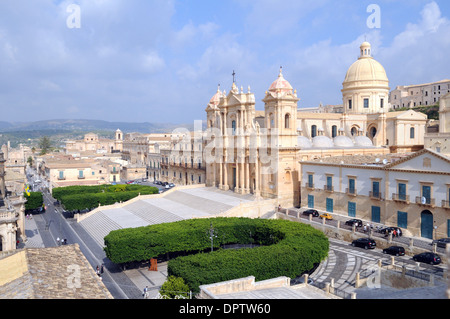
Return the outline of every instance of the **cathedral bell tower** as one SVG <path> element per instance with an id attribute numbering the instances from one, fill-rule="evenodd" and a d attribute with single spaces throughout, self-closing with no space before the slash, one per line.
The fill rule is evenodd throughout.
<path id="1" fill-rule="evenodd" d="M 298 101 L 297 92 L 292 87 L 288 81 L 284 79 L 281 67 L 278 78 L 272 83 L 263 100 L 265 104 L 265 126 L 267 130 L 267 153 L 269 160 L 262 171 L 262 178 L 265 179 L 263 193 L 267 192 L 269 196 L 276 195 L 281 205 L 287 207 L 298 204 L 299 192 L 298 177 L 299 167 L 297 157 L 298 149 L 297 115 Z"/>

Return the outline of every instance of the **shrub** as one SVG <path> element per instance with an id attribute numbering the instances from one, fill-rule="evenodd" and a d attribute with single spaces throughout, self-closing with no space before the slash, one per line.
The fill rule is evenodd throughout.
<path id="1" fill-rule="evenodd" d="M 73 186 L 54 188 L 52 192 L 52 196 L 61 202 L 65 209 L 71 211 L 75 210 L 92 209 L 97 207 L 100 205 L 111 205 L 117 202 L 129 200 L 139 195 L 157 194 L 159 192 L 158 188 L 149 186 L 139 185 L 97 185 L 95 186 Z"/>
<path id="2" fill-rule="evenodd" d="M 169 276 L 162 286 L 159 292 L 166 299 L 172 299 L 181 297 L 184 298 L 188 298 L 189 296 L 189 286 L 184 282 L 183 278 L 173 276 Z"/>
<path id="3" fill-rule="evenodd" d="M 124 229 L 112 231 L 105 238 L 105 248 L 106 256 L 115 263 L 123 263 L 137 261 L 144 261 L 164 255 L 178 256 L 168 261 L 168 274 L 183 278 L 191 290 L 197 293 L 199 285 L 229 280 L 253 275 L 257 281 L 280 276 L 287 276 L 293 278 L 312 269 L 316 263 L 320 263 L 328 255 L 328 240 L 324 234 L 308 225 L 284 220 L 273 220 L 238 218 L 214 218 L 210 219 L 185 220 L 180 222 L 152 225 L 144 227 Z M 224 244 L 255 244 L 260 246 L 255 248 L 231 249 L 220 249 Z M 212 223 L 217 235 L 214 241 L 214 251 L 209 253 L 211 245 L 208 231 Z M 181 256 L 182 252 L 188 252 L 189 256 Z"/>
<path id="4" fill-rule="evenodd" d="M 24 193 L 24 196 L 26 200 L 25 207 L 26 210 L 33 210 L 42 207 L 43 203 L 43 194 L 40 192 L 30 192 L 30 194 L 28 197 L 27 193 Z"/>

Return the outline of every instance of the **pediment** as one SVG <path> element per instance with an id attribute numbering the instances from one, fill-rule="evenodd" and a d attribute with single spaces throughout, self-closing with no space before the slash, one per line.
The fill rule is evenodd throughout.
<path id="1" fill-rule="evenodd" d="M 443 172 L 447 173 L 450 172 L 450 158 L 435 152 L 429 149 L 425 149 L 415 153 L 402 159 L 392 163 L 386 166 L 386 168 L 391 169 L 399 170 L 416 171 L 426 171 L 440 173 L 438 172 Z"/>

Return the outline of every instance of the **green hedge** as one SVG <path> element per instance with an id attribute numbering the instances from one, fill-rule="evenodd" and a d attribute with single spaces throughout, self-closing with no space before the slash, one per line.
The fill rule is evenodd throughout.
<path id="1" fill-rule="evenodd" d="M 117 202 L 129 200 L 140 195 L 156 194 L 159 193 L 158 188 L 144 185 L 97 185 L 95 186 L 73 186 L 54 188 L 52 191 L 52 195 L 55 199 L 59 200 L 66 210 L 72 211 L 75 210 L 92 209 L 97 207 L 100 205 L 111 205 Z"/>
<path id="2" fill-rule="evenodd" d="M 26 200 L 25 207 L 26 210 L 31 210 L 40 208 L 43 204 L 43 194 L 40 192 L 32 192 L 28 193 L 31 194 L 28 196 L 26 192 L 24 192 L 24 196 Z"/>
<path id="3" fill-rule="evenodd" d="M 171 253 L 175 255 L 185 251 L 192 254 L 168 260 L 168 274 L 183 278 L 193 292 L 197 292 L 200 285 L 234 279 L 253 275 L 257 281 L 282 276 L 287 276 L 293 278 L 312 269 L 316 263 L 321 262 L 328 254 L 328 240 L 324 234 L 308 225 L 284 220 L 273 220 L 238 218 L 215 218 L 211 219 L 199 219 L 153 225 L 138 228 L 115 230 L 104 238 L 106 256 L 115 263 L 122 263 L 147 260 Z M 224 244 L 253 244 L 261 246 L 253 248 L 231 249 L 220 249 Z M 217 237 L 214 241 L 215 252 L 209 252 L 211 244 L 208 232 L 211 222 L 215 230 Z"/>

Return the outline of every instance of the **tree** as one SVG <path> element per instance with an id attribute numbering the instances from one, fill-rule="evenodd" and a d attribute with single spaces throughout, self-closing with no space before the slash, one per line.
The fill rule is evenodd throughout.
<path id="1" fill-rule="evenodd" d="M 169 276 L 165 283 L 162 286 L 159 292 L 161 296 L 167 299 L 182 298 L 189 298 L 189 291 L 190 291 L 188 286 L 185 282 L 183 278 L 179 277 L 171 276 Z"/>
<path id="2" fill-rule="evenodd" d="M 40 155 L 44 155 L 46 154 L 50 151 L 51 147 L 51 141 L 49 137 L 45 136 L 41 138 L 39 142 L 39 147 L 41 150 L 41 151 Z"/>
<path id="3" fill-rule="evenodd" d="M 31 168 L 33 164 L 33 160 L 32 156 L 29 156 L 27 160 L 27 164 L 28 163 Z"/>

